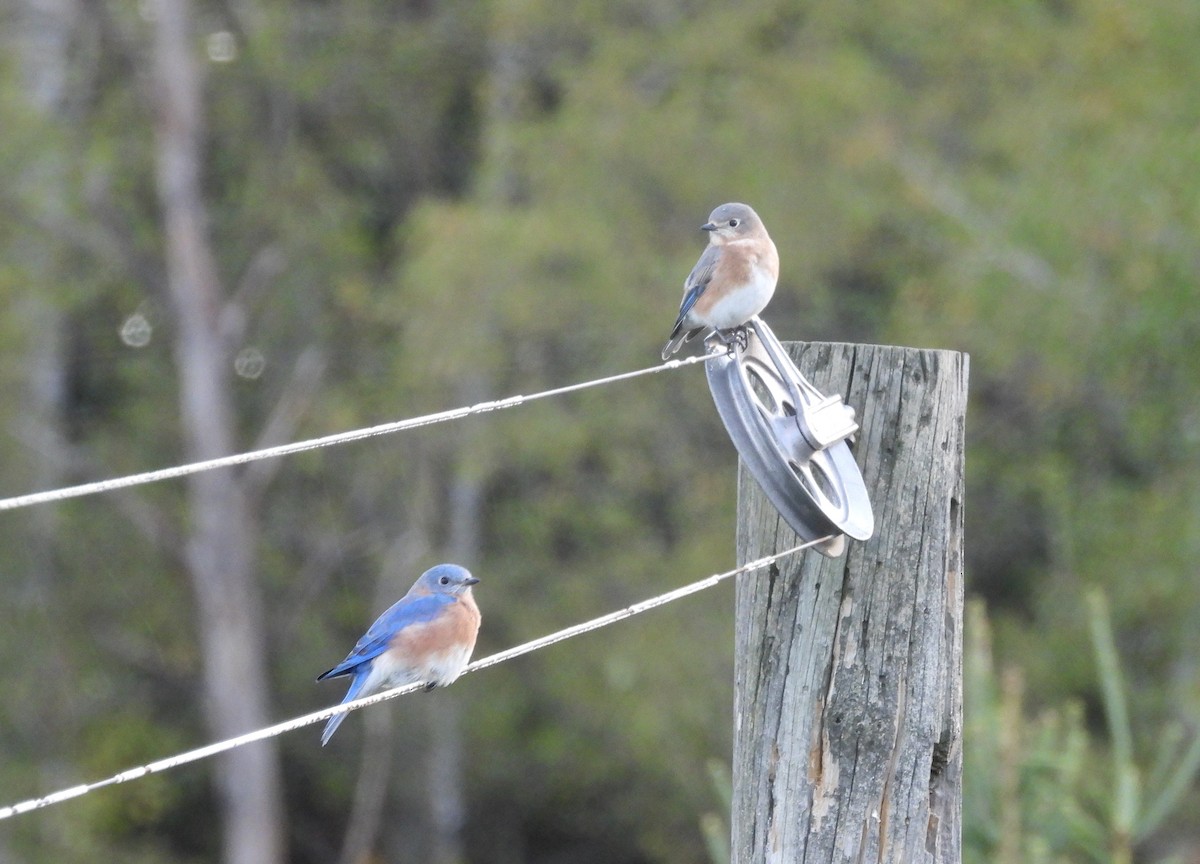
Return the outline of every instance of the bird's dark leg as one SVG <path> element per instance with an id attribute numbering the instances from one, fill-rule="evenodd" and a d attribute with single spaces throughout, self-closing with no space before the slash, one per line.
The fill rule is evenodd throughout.
<path id="1" fill-rule="evenodd" d="M 436 682 L 426 682 L 423 687 L 423 692 L 429 692 L 436 688 L 437 686 Z"/>
<path id="2" fill-rule="evenodd" d="M 735 346 L 744 351 L 748 346 L 749 335 L 748 328 L 744 325 L 740 325 L 735 327 L 722 330 L 716 330 L 714 331 L 718 338 L 732 351 Z"/>

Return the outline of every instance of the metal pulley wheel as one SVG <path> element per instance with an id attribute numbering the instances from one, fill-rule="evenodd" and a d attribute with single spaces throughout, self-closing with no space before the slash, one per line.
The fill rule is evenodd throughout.
<path id="1" fill-rule="evenodd" d="M 830 536 L 831 540 L 814 547 L 831 558 L 843 554 L 846 536 L 865 541 L 874 533 L 874 517 L 864 481 L 846 441 L 858 430 L 853 408 L 844 404 L 839 396 L 826 397 L 802 376 L 767 325 L 757 317 L 751 319 L 730 347 L 715 333 L 705 345 L 713 354 L 705 364 L 708 382 L 721 418 L 744 463 L 782 517 L 804 542 Z"/>

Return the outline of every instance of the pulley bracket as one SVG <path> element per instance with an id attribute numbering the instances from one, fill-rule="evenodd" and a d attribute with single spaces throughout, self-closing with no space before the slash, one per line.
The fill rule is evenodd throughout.
<path id="1" fill-rule="evenodd" d="M 759 317 L 753 317 L 728 344 L 722 334 L 713 333 L 705 343 L 711 357 L 705 363 L 708 382 L 720 416 L 742 460 L 779 513 L 804 542 L 831 535 L 831 539 L 815 548 L 831 558 L 843 554 L 846 536 L 863 541 L 872 537 L 874 518 L 864 481 L 848 445 L 858 428 L 853 407 L 844 404 L 839 395 L 823 396 L 798 370 L 770 329 Z"/>

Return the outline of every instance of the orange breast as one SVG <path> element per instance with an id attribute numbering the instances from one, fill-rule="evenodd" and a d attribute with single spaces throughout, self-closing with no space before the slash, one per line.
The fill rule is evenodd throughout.
<path id="1" fill-rule="evenodd" d="M 467 593 L 446 608 L 436 620 L 412 625 L 401 630 L 391 641 L 389 651 L 397 660 L 416 669 L 421 669 L 437 662 L 449 652 L 465 650 L 468 657 L 474 645 L 482 618 L 471 594 Z"/>
<path id="2" fill-rule="evenodd" d="M 721 255 L 713 272 L 713 276 L 708 288 L 697 300 L 694 307 L 695 312 L 701 316 L 707 316 L 715 304 L 719 302 L 731 291 L 736 291 L 753 283 L 755 277 L 754 268 L 758 256 L 751 253 L 746 241 L 734 241 L 724 245 Z"/>

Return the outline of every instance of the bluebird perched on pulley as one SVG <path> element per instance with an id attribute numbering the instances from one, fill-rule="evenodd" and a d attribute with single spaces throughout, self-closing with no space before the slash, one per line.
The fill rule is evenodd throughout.
<path id="1" fill-rule="evenodd" d="M 713 210 L 702 229 L 710 233 L 709 243 L 684 283 L 684 292 L 678 316 L 668 342 L 662 352 L 662 360 L 668 359 L 683 343 L 708 330 L 715 330 L 725 337 L 763 310 L 774 294 L 779 272 L 778 253 L 761 220 L 750 206 L 739 203 L 726 203 Z"/>

